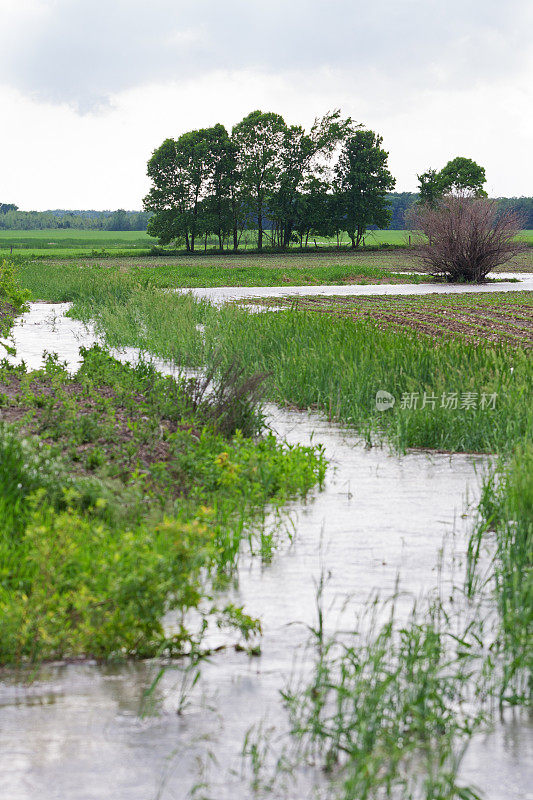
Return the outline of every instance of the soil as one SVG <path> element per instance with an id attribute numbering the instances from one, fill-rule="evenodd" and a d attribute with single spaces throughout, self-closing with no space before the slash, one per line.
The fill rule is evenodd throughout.
<path id="1" fill-rule="evenodd" d="M 496 293 L 479 298 L 448 298 L 430 299 L 423 297 L 299 297 L 297 303 L 298 309 L 349 317 L 356 320 L 371 319 L 377 322 L 380 326 L 398 329 L 410 329 L 429 336 L 437 341 L 451 337 L 459 337 L 475 343 L 487 343 L 502 344 L 529 349 L 533 348 L 533 294 L 527 292 L 518 298 Z M 272 298 L 270 302 L 265 301 L 264 305 L 289 306 L 294 305 L 296 299 L 290 298 Z M 260 299 L 254 299 L 253 303 L 263 303 Z"/>
<path id="2" fill-rule="evenodd" d="M 81 383 L 72 380 L 58 387 L 48 375 L 24 383 L 16 376 L 0 382 L 0 420 L 9 423 L 19 423 L 25 434 L 39 434 L 45 443 L 60 446 L 77 474 L 93 474 L 93 470 L 85 464 L 88 453 L 98 447 L 105 455 L 105 464 L 119 476 L 136 467 L 146 471 L 153 464 L 169 461 L 171 453 L 168 435 L 179 430 L 189 431 L 192 436 L 198 437 L 199 433 L 191 429 L 191 425 L 180 425 L 169 419 L 154 419 L 142 413 L 146 403 L 143 395 L 137 395 L 131 398 L 132 404 L 140 410 L 138 414 L 133 413 L 121 403 L 117 393 L 111 387 L 91 385 L 91 394 L 87 394 L 86 387 Z M 77 420 L 84 416 L 100 416 L 101 426 L 100 434 L 89 441 L 77 443 L 69 435 L 47 435 L 58 419 L 62 417 L 64 407 L 75 402 L 75 416 Z M 112 412 L 108 418 L 102 408 L 103 403 L 108 404 Z M 180 493 L 179 486 L 175 485 L 176 493 Z"/>

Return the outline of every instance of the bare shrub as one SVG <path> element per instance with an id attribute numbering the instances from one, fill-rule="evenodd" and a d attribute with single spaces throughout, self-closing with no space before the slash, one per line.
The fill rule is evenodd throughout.
<path id="1" fill-rule="evenodd" d="M 263 418 L 260 405 L 265 393 L 265 382 L 271 373 L 256 373 L 249 375 L 235 360 L 223 369 L 220 355 L 216 354 L 208 368 L 200 375 L 188 381 L 187 389 L 191 399 L 193 408 L 204 419 L 211 422 L 218 431 L 231 437 L 238 429 L 246 436 L 253 436 L 259 433 L 263 426 Z"/>
<path id="2" fill-rule="evenodd" d="M 524 249 L 525 244 L 514 239 L 524 225 L 520 215 L 512 211 L 499 212 L 497 202 L 485 198 L 447 195 L 435 205 L 424 204 L 414 208 L 410 215 L 410 226 L 422 234 L 415 244 L 413 253 L 421 263 L 423 271 L 450 281 L 482 282 L 492 269 L 507 262 Z"/>

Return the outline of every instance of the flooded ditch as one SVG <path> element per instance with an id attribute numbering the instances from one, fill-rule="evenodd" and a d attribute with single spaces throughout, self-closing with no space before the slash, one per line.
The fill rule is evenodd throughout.
<path id="1" fill-rule="evenodd" d="M 191 692 L 185 714 L 175 714 L 189 676 L 182 666 L 168 669 L 147 701 L 142 698 L 160 668 L 152 662 L 100 666 L 92 663 L 45 665 L 32 672 L 0 671 L 0 796 L 14 800 L 64 800 L 102 800 L 143 800 L 196 797 L 241 800 L 252 796 L 240 755 L 247 730 L 258 723 L 275 729 L 274 738 L 287 728 L 279 693 L 295 669 L 306 669 L 307 628 L 316 617 L 316 586 L 322 573 L 327 576 L 324 604 L 329 629 L 349 627 L 373 591 L 386 597 L 394 592 L 399 575 L 406 610 L 416 597 L 438 585 L 443 593 L 463 577 L 465 550 L 487 457 L 413 452 L 400 457 L 383 448 L 366 449 L 353 432 L 331 424 L 319 416 L 267 406 L 267 422 L 277 434 L 291 442 L 323 444 L 330 466 L 324 489 L 287 506 L 294 537 L 281 545 L 270 564 L 242 555 L 237 584 L 227 592 L 228 599 L 263 620 L 262 656 L 254 658 L 228 647 L 201 665 L 201 676 Z M 531 800 L 533 732 L 521 714 L 509 714 L 489 734 L 476 737 L 464 762 L 463 777 L 481 789 L 486 800 Z M 79 347 L 96 341 L 93 333 L 77 321 L 64 317 L 67 304 L 33 304 L 30 312 L 17 322 L 14 333 L 18 356 L 32 369 L 41 365 L 43 351 L 55 352 L 74 369 L 78 363 Z M 293 800 L 308 800 L 323 780 L 311 768 L 298 775 L 299 787 L 286 793 Z M 173 365 L 157 362 L 162 370 L 171 371 Z M 136 352 L 128 349 L 122 356 L 133 358 Z M 193 789 L 204 783 L 203 794 Z"/>

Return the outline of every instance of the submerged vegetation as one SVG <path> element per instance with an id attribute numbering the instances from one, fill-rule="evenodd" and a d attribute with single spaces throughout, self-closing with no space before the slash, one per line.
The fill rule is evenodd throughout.
<path id="1" fill-rule="evenodd" d="M 303 760 L 320 765 L 336 787 L 335 796 L 344 800 L 371 800 L 384 797 L 406 800 L 474 800 L 480 796 L 460 779 L 461 764 L 471 738 L 487 720 L 492 679 L 490 666 L 483 660 L 478 626 L 472 619 L 460 628 L 440 599 L 432 599 L 421 607 L 415 606 L 403 625 L 396 617 L 395 601 L 393 597 L 386 605 L 375 600 L 354 626 L 354 631 L 326 636 L 320 624 L 312 631 L 316 660 L 310 681 L 286 689 L 282 694 L 290 716 L 291 734 L 298 743 L 297 762 Z M 321 591 L 319 587 L 318 619 L 322 619 Z"/>
<path id="2" fill-rule="evenodd" d="M 509 704 L 530 703 L 533 692 L 533 441 L 531 435 L 518 445 L 510 460 L 502 466 L 500 482 L 493 475 L 485 484 L 480 508 L 482 519 L 469 544 L 469 561 L 468 586 L 471 595 L 475 594 L 479 581 L 484 578 L 479 566 L 484 552 L 488 549 L 492 562 L 488 578 L 498 603 L 500 626 L 497 632 L 495 649 L 503 663 L 503 673 L 500 702 Z"/>
<path id="3" fill-rule="evenodd" d="M 359 318 L 330 314 L 295 307 L 273 314 L 252 315 L 236 307 L 220 308 L 157 288 L 175 285 L 177 266 L 150 278 L 146 269 L 118 274 L 103 267 L 61 270 L 53 265 L 25 264 L 20 271 L 35 296 L 74 302 L 69 314 L 95 326 L 108 347 L 129 347 L 207 372 L 204 379 L 164 378 L 149 364 L 123 365 L 99 346 L 83 351 L 83 363 L 74 377 L 52 356 L 37 373 L 3 363 L 0 375 L 0 555 L 0 660 L 5 662 L 86 655 L 109 657 L 172 655 L 198 649 L 198 638 L 211 617 L 240 630 L 245 639 L 261 624 L 234 606 L 217 607 L 216 592 L 233 573 L 243 543 L 267 560 L 275 544 L 276 524 L 283 502 L 323 482 L 325 463 L 321 448 L 291 447 L 262 432 L 259 393 L 286 406 L 317 409 L 357 430 L 370 443 L 390 442 L 401 451 L 411 447 L 501 454 L 502 466 L 485 480 L 478 524 L 469 542 L 466 581 L 445 601 L 438 595 L 419 602 L 405 621 L 395 616 L 394 597 L 387 617 L 376 600 L 354 630 L 326 636 L 319 586 L 318 621 L 311 637 L 315 655 L 311 676 L 283 693 L 300 758 L 323 768 L 338 798 L 423 798 L 427 800 L 473 800 L 479 795 L 460 780 L 461 760 L 472 737 L 489 720 L 494 699 L 503 706 L 531 701 L 533 458 L 532 364 L 520 340 L 512 349 L 498 341 L 472 341 L 459 329 L 455 338 L 421 333 L 396 320 L 392 327 L 370 317 L 382 301 L 358 302 Z M 509 297 L 430 298 L 433 316 L 467 305 L 474 321 L 489 310 L 495 320 L 509 307 Z M 496 597 L 498 619 L 487 619 L 487 590 Z M 259 771 L 258 749 L 250 737 L 244 746 Z M 529 298 L 513 299 L 527 318 Z M 196 627 L 190 625 L 190 610 L 197 612 Z M 470 601 L 454 605 L 457 592 Z M 377 393 L 385 393 L 386 405 L 377 403 Z"/>

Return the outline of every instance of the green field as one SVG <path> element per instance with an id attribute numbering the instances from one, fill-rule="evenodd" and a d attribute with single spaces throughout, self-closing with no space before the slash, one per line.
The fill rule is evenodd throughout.
<path id="1" fill-rule="evenodd" d="M 115 252 L 119 250 L 128 253 L 148 252 L 152 247 L 157 246 L 157 240 L 142 231 L 107 231 L 67 229 L 23 230 L 0 230 L 0 254 L 23 252 L 27 254 L 41 255 L 54 253 L 61 257 L 72 257 L 78 255 L 91 255 L 95 250 L 101 255 L 107 251 Z M 393 245 L 403 245 L 407 243 L 407 233 L 403 231 L 369 231 L 365 244 L 374 246 L 382 244 Z M 244 252 L 255 247 L 256 231 L 245 231 L 240 241 L 240 249 Z M 336 246 L 336 240 L 318 237 L 308 243 L 311 248 Z M 207 240 L 207 249 L 217 249 L 218 243 L 214 237 Z M 197 241 L 197 254 L 203 253 L 205 242 Z M 347 248 L 349 244 L 348 238 L 341 240 L 341 246 Z M 297 245 L 293 245 L 294 251 L 299 249 Z M 265 244 L 268 247 L 268 237 Z"/>
<path id="2" fill-rule="evenodd" d="M 140 249 L 146 251 L 155 244 L 155 240 L 143 231 L 107 231 L 67 229 L 25 230 L 0 230 L 0 254 L 23 252 L 27 254 L 57 253 L 62 256 L 75 256 L 81 253 L 90 253 L 94 250 L 127 250 L 136 251 Z"/>
<path id="3" fill-rule="evenodd" d="M 152 248 L 157 246 L 157 240 L 142 231 L 110 231 L 65 229 L 25 230 L 0 230 L 0 258 L 9 255 L 18 255 L 45 257 L 51 256 L 60 259 L 68 259 L 93 257 L 106 258 L 116 256 L 135 257 L 149 254 Z M 369 231 L 365 239 L 365 246 L 374 248 L 382 245 L 404 247 L 409 245 L 409 232 L 394 230 Z M 317 238 L 309 241 L 309 249 L 303 255 L 319 252 L 322 249 L 336 249 L 337 245 L 336 239 Z M 241 240 L 239 257 L 245 256 L 255 248 L 255 231 L 246 231 Z M 192 255 L 183 253 L 183 257 L 198 259 L 204 257 L 204 242 L 198 242 L 196 254 Z M 207 254 L 217 249 L 219 243 L 212 237 L 207 242 Z M 344 238 L 340 241 L 342 253 L 350 253 L 348 238 Z M 523 231 L 523 237 L 533 245 L 533 230 Z M 293 245 L 291 249 L 294 255 L 301 251 L 298 245 Z M 172 247 L 163 248 L 171 253 L 177 252 Z M 222 258 L 228 258 L 233 254 L 229 253 Z M 268 253 L 268 237 L 265 245 Z M 336 254 L 330 251 L 331 257 Z"/>
<path id="4" fill-rule="evenodd" d="M 102 258 L 148 256 L 153 248 L 158 246 L 156 240 L 143 231 L 112 231 L 61 229 L 31 230 L 0 230 L 0 257 L 19 255 L 68 260 L 79 258 Z M 409 243 L 409 231 L 393 230 L 369 231 L 365 239 L 365 247 L 355 252 L 350 250 L 348 238 L 341 239 L 338 252 L 336 239 L 319 237 L 309 241 L 308 249 L 302 252 L 297 244 L 291 246 L 291 258 L 298 256 L 306 259 L 327 250 L 327 257 L 337 259 L 341 253 L 343 258 L 357 256 L 361 253 L 371 254 L 374 248 L 381 246 L 406 248 Z M 267 238 L 265 243 L 266 251 L 261 255 L 252 252 L 255 247 L 255 231 L 245 231 L 241 239 L 239 255 L 235 256 L 230 252 L 222 256 L 217 252 L 218 242 L 213 238 L 207 240 L 207 254 L 204 249 L 204 242 L 197 242 L 197 251 L 193 254 L 181 253 L 177 255 L 172 247 L 159 249 L 164 258 L 189 259 L 198 263 L 200 259 L 213 258 L 223 260 L 247 257 L 274 258 L 273 254 L 269 255 Z M 533 230 L 522 231 L 523 238 L 533 246 Z"/>

